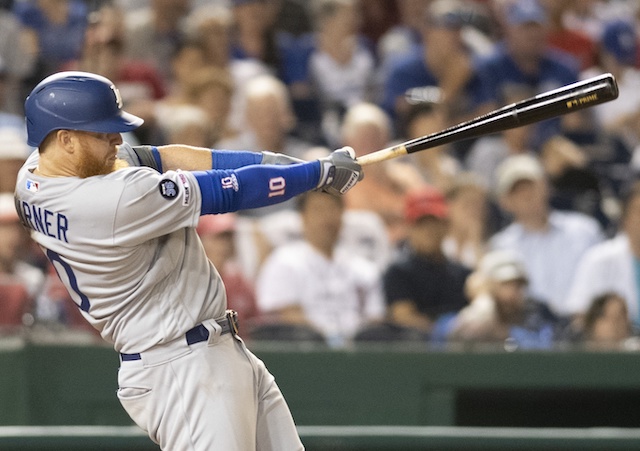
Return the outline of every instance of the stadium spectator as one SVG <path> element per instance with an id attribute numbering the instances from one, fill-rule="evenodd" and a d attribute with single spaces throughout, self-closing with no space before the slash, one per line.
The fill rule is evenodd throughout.
<path id="1" fill-rule="evenodd" d="M 430 148 L 428 152 L 419 152 L 411 157 L 416 168 L 423 179 L 428 183 L 443 191 L 447 191 L 450 187 L 456 174 L 460 171 L 461 165 L 455 155 L 456 151 L 453 145 L 442 145 L 437 147 Z M 443 130 L 447 125 L 446 111 L 439 102 L 421 101 L 410 106 L 403 119 L 404 127 L 404 135 L 401 140 L 410 140 Z"/>
<path id="2" fill-rule="evenodd" d="M 243 130 L 245 121 L 245 87 L 251 79 L 257 76 L 271 73 L 270 68 L 264 63 L 254 58 L 232 58 L 232 50 L 231 46 L 234 20 L 231 8 L 222 4 L 206 4 L 194 9 L 189 16 L 187 30 L 189 38 L 198 43 L 203 53 L 205 64 L 229 71 L 233 81 L 233 90 L 228 123 L 229 127 L 234 130 Z"/>
<path id="3" fill-rule="evenodd" d="M 17 17 L 12 11 L 0 8 L 0 125 L 2 125 L 1 115 L 6 114 L 15 114 L 21 118 L 24 96 L 22 83 L 30 77 L 33 72 L 37 56 L 37 47 L 28 45 L 30 31 L 23 28 Z"/>
<path id="4" fill-rule="evenodd" d="M 587 250 L 602 240 L 603 236 L 600 225 L 596 220 L 581 213 L 555 210 L 549 206 L 549 186 L 541 164 L 536 157 L 529 155 L 516 155 L 508 158 L 498 168 L 497 196 L 501 209 L 512 217 L 512 223 L 492 236 L 489 242 L 490 249 L 502 249 L 514 251 L 521 255 L 529 277 L 529 295 L 546 304 L 557 316 L 564 316 L 570 313 L 567 302 L 567 296 L 578 265 Z"/>
<path id="5" fill-rule="evenodd" d="M 481 80 L 482 98 L 498 107 L 507 104 L 505 95 L 516 86 L 522 86 L 538 93 L 560 87 L 579 80 L 579 67 L 576 60 L 571 55 L 551 48 L 547 41 L 549 24 L 546 12 L 538 0 L 505 0 L 499 10 L 504 39 L 497 44 L 493 53 L 480 59 L 478 73 Z M 533 150 L 551 136 L 563 131 L 560 117 L 537 124 L 534 135 L 537 139 Z"/>
<path id="6" fill-rule="evenodd" d="M 464 1 L 436 0 L 420 15 L 423 19 L 420 28 L 421 44 L 412 48 L 407 55 L 389 61 L 382 78 L 383 83 L 381 104 L 395 121 L 405 115 L 410 106 L 405 95 L 409 89 L 430 86 L 439 87 L 441 94 L 441 102 L 446 111 L 447 125 L 471 118 L 477 114 L 482 100 L 479 80 L 475 75 L 475 65 L 472 52 L 462 40 L 461 30 L 467 19 L 466 8 Z"/>
<path id="7" fill-rule="evenodd" d="M 23 315 L 32 314 L 34 307 L 33 302 L 40 292 L 44 281 L 44 275 L 40 269 L 24 261 L 22 253 L 27 244 L 28 234 L 20 223 L 15 207 L 13 195 L 5 192 L 0 194 L 0 299 L 2 303 L 0 310 L 0 325 L 11 326 L 18 326 L 22 324 Z"/>
<path id="8" fill-rule="evenodd" d="M 463 160 L 466 169 L 479 175 L 492 190 L 496 188 L 497 181 L 496 169 L 505 159 L 512 155 L 532 153 L 535 142 L 535 124 L 532 124 L 514 128 L 490 135 L 480 137 L 471 144 Z M 505 90 L 504 97 L 507 105 L 533 96 L 535 93 L 527 87 L 519 85 Z"/>
<path id="9" fill-rule="evenodd" d="M 180 143 L 197 147 L 213 148 L 213 140 L 211 123 L 207 112 L 203 109 L 195 105 L 184 104 L 171 107 L 171 114 L 158 117 L 158 124 L 162 131 L 162 133 L 168 143 Z"/>
<path id="10" fill-rule="evenodd" d="M 445 193 L 446 200 L 449 208 L 449 224 L 446 236 L 442 243 L 445 256 L 452 261 L 459 263 L 473 270 L 486 250 L 487 245 L 488 215 L 489 211 L 488 192 L 486 185 L 473 173 L 464 172 L 456 175 L 451 186 Z"/>
<path id="11" fill-rule="evenodd" d="M 354 255 L 337 245 L 341 227 L 344 204 L 342 199 L 322 192 L 312 191 L 299 197 L 299 206 L 302 219 L 304 240 L 281 246 L 269 255 L 261 269 L 256 284 L 256 293 L 260 310 L 266 314 L 273 314 L 279 322 L 308 325 L 320 332 L 330 346 L 344 347 L 361 327 L 383 318 L 385 312 L 380 283 L 380 274 L 374 264 Z"/>
<path id="12" fill-rule="evenodd" d="M 551 190 L 550 204 L 556 209 L 581 212 L 595 218 L 607 233 L 611 227 L 611 220 L 610 213 L 606 213 L 603 207 L 606 201 L 614 201 L 607 178 L 597 173 L 592 166 L 590 159 L 585 150 L 573 141 L 563 136 L 559 135 L 551 138 L 543 145 L 540 155 L 540 160 L 543 166 L 549 182 Z"/>
<path id="13" fill-rule="evenodd" d="M 314 23 L 313 48 L 308 56 L 306 81 L 320 104 L 321 124 L 325 141 L 331 147 L 340 141 L 339 128 L 345 111 L 351 106 L 364 101 L 371 101 L 371 90 L 374 81 L 375 55 L 359 33 L 359 20 L 357 2 L 353 0 L 319 0 L 311 4 L 312 18 Z"/>
<path id="14" fill-rule="evenodd" d="M 292 109 L 290 96 L 285 84 L 276 77 L 271 75 L 262 75 L 250 79 L 245 87 L 245 132 L 231 139 L 221 140 L 216 145 L 222 148 L 236 150 L 242 149 L 255 150 L 267 150 L 284 154 L 303 159 L 308 151 L 314 146 L 309 143 L 290 135 L 295 126 L 296 118 Z"/>
<path id="15" fill-rule="evenodd" d="M 598 64 L 581 73 L 583 78 L 588 78 L 606 72 L 611 73 L 616 79 L 620 96 L 615 101 L 595 106 L 592 110 L 598 123 L 606 132 L 619 137 L 631 152 L 640 145 L 640 133 L 638 129 L 640 122 L 640 70 L 637 66 L 639 46 L 636 20 L 628 19 L 622 19 L 605 23 L 602 35 L 599 42 Z"/>
<path id="16" fill-rule="evenodd" d="M 600 295 L 594 298 L 584 316 L 583 321 L 582 340 L 589 348 L 603 349 L 620 348 L 628 338 L 632 337 L 632 325 L 628 313 L 627 302 L 623 297 L 613 292 L 608 292 Z"/>
<path id="17" fill-rule="evenodd" d="M 464 290 L 466 280 L 470 272 L 467 268 L 448 259 L 442 251 L 442 244 L 447 232 L 448 209 L 444 195 L 430 185 L 407 192 L 405 204 L 405 218 L 408 224 L 407 240 L 400 253 L 390 264 L 383 275 L 383 281 L 386 300 L 391 321 L 401 326 L 416 329 L 426 333 L 432 333 L 439 328 L 439 322 L 444 321 L 467 304 L 467 299 Z"/>
<path id="18" fill-rule="evenodd" d="M 22 127 L 5 126 L 0 128 L 0 193 L 6 193 L 14 191 L 18 171 L 32 150 L 26 143 L 26 130 Z"/>
<path id="19" fill-rule="evenodd" d="M 574 56 L 579 63 L 580 70 L 584 70 L 596 64 L 597 58 L 597 48 L 596 43 L 585 31 L 574 29 L 567 27 L 564 19 L 567 13 L 573 11 L 577 2 L 573 0 L 556 1 L 552 0 L 542 0 L 542 4 L 547 11 L 549 20 L 549 27 L 547 39 L 550 47 L 566 52 Z"/>
<path id="20" fill-rule="evenodd" d="M 0 127 L 11 127 L 21 129 L 26 135 L 26 129 L 23 117 L 22 116 L 11 111 L 9 107 L 11 94 L 16 95 L 17 91 L 12 91 L 16 84 L 14 80 L 12 83 L 9 73 L 9 69 L 0 55 Z"/>
<path id="21" fill-rule="evenodd" d="M 544 304 L 532 299 L 527 296 L 528 275 L 522 262 L 516 254 L 509 251 L 500 250 L 487 253 L 480 261 L 477 270 L 471 275 L 469 280 L 474 280 L 473 294 L 469 305 L 462 309 L 451 321 L 448 340 L 470 342 L 497 342 L 501 343 L 510 338 L 514 345 L 525 348 L 549 348 L 560 335 L 560 322 Z"/>
<path id="22" fill-rule="evenodd" d="M 82 50 L 85 30 L 87 25 L 88 9 L 86 2 L 79 0 L 27 0 L 14 3 L 13 11 L 27 33 L 28 48 L 26 55 L 37 54 L 36 65 L 32 74 L 34 79 L 39 79 L 54 72 L 59 71 L 64 64 L 78 58 Z"/>
<path id="23" fill-rule="evenodd" d="M 172 105 L 191 102 L 190 87 L 194 73 L 203 68 L 210 67 L 206 54 L 205 48 L 200 40 L 195 39 L 186 39 L 180 43 L 172 55 L 170 64 L 171 72 L 168 95 L 162 101 L 167 104 Z M 224 66 L 219 68 L 224 71 Z M 210 66 L 219 67 L 213 64 Z"/>
<path id="24" fill-rule="evenodd" d="M 238 132 L 230 126 L 229 119 L 234 91 L 234 83 L 230 71 L 224 68 L 207 65 L 198 69 L 191 74 L 191 78 L 186 89 L 186 93 L 189 104 L 198 106 L 206 112 L 211 132 L 211 142 L 214 143 L 237 136 Z M 170 117 L 170 112 L 165 113 Z"/>
<path id="25" fill-rule="evenodd" d="M 275 34 L 275 23 L 279 10 L 278 2 L 259 0 L 231 0 L 230 4 L 233 17 L 233 30 L 231 44 L 231 54 L 233 59 L 251 59 L 261 62 L 273 73 L 278 74 L 280 64 L 280 57 Z"/>
<path id="26" fill-rule="evenodd" d="M 159 72 L 167 84 L 172 78 L 171 67 L 172 58 L 185 36 L 184 21 L 191 8 L 191 0 L 151 0 L 145 6 L 128 11 L 125 19 L 125 55 L 136 60 L 141 60 L 153 65 Z"/>
<path id="27" fill-rule="evenodd" d="M 238 264 L 235 246 L 235 237 L 237 217 L 233 212 L 228 214 L 210 215 L 202 216 L 196 229 L 204 247 L 206 254 L 215 267 L 219 270 L 227 291 L 227 302 L 228 308 L 237 310 L 239 319 L 245 324 L 249 320 L 258 316 L 258 310 L 255 297 L 254 286 L 243 275 Z"/>
<path id="28" fill-rule="evenodd" d="M 422 178 L 412 165 L 396 160 L 366 166 L 364 170 L 365 178 L 344 196 L 348 210 L 362 210 L 374 212 L 380 216 L 385 224 L 391 243 L 395 245 L 405 236 L 405 224 L 403 218 L 403 200 L 406 190 L 418 184 L 424 183 Z M 372 103 L 360 103 L 349 108 L 341 125 L 341 145 L 349 146 L 354 148 L 358 157 L 389 146 L 392 133 L 392 126 L 388 115 L 379 107 Z"/>
<path id="29" fill-rule="evenodd" d="M 638 277 L 640 273 L 640 182 L 636 181 L 631 184 L 623 200 L 622 216 L 620 221 L 619 232 L 616 236 L 593 247 L 581 258 L 567 298 L 567 309 L 571 314 L 580 315 L 585 313 L 594 298 L 608 292 L 615 292 L 626 301 L 630 319 L 636 326 L 640 326 L 640 311 L 638 307 L 640 299 L 640 281 Z"/>
<path id="30" fill-rule="evenodd" d="M 431 0 L 399 0 L 395 1 L 398 12 L 398 23 L 394 26 L 390 28 L 378 39 L 376 47 L 376 54 L 378 58 L 380 66 L 384 72 L 389 60 L 409 53 L 415 46 L 419 46 L 421 42 L 420 30 L 421 30 L 425 12 Z"/>

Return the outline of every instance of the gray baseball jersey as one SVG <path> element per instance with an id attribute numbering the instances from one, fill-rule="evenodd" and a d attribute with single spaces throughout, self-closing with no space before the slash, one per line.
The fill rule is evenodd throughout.
<path id="1" fill-rule="evenodd" d="M 155 346 L 184 336 L 186 331 L 204 320 L 224 315 L 226 304 L 225 290 L 220 277 L 206 257 L 194 228 L 199 220 L 201 200 L 196 180 L 191 172 L 171 171 L 161 174 L 147 167 L 129 167 L 106 175 L 87 178 L 69 177 L 49 178 L 34 174 L 39 155 L 36 150 L 29 158 L 19 173 L 16 191 L 16 206 L 24 224 L 32 230 L 32 237 L 42 248 L 86 318 L 120 352 L 142 352 Z M 132 164 L 128 145 L 124 143 L 118 156 Z"/>

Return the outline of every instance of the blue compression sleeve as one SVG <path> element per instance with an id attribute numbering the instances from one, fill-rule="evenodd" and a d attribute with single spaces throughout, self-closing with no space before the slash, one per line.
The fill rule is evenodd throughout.
<path id="1" fill-rule="evenodd" d="M 222 150 L 212 149 L 212 169 L 234 169 L 255 164 L 261 164 L 263 156 L 261 152 Z"/>
<path id="2" fill-rule="evenodd" d="M 304 163 L 285 166 L 267 165 L 253 165 L 234 170 L 214 170 L 193 172 L 199 185 L 202 195 L 201 215 L 223 213 L 266 206 L 282 202 L 316 187 L 320 176 L 320 165 L 318 161 Z"/>
<path id="3" fill-rule="evenodd" d="M 157 148 L 158 147 L 153 146 L 152 148 L 151 146 L 151 151 L 156 164 L 156 169 L 161 173 L 163 173 L 163 170 L 161 156 Z"/>

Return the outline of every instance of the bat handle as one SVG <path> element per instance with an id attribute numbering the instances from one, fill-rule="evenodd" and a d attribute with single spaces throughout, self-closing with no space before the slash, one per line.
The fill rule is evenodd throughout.
<path id="1" fill-rule="evenodd" d="M 402 144 L 390 147 L 367 154 L 357 158 L 357 162 L 362 166 L 365 166 L 383 161 L 395 158 L 404 155 L 408 154 L 406 147 Z"/>

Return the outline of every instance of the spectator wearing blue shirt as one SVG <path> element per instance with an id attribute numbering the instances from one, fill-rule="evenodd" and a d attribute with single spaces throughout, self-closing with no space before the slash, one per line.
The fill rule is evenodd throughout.
<path id="1" fill-rule="evenodd" d="M 518 87 L 530 89 L 538 93 L 561 87 L 579 79 L 579 65 L 576 59 L 568 54 L 551 48 L 547 43 L 548 23 L 546 11 L 537 0 L 508 0 L 500 10 L 504 34 L 504 39 L 496 44 L 495 51 L 489 55 L 481 58 L 478 69 L 478 74 L 481 80 L 482 97 L 497 107 L 507 104 L 505 95 Z M 553 119 L 538 124 L 536 132 L 532 134 L 534 141 L 530 146 L 536 150 L 548 137 L 563 132 L 561 119 Z"/>
<path id="2" fill-rule="evenodd" d="M 475 75 L 474 56 L 464 43 L 461 32 L 466 20 L 465 11 L 465 3 L 461 1 L 438 1 L 432 3 L 426 11 L 420 32 L 422 41 L 409 52 L 389 62 L 382 76 L 382 107 L 395 119 L 401 119 L 411 107 L 406 97 L 407 91 L 412 88 L 431 86 L 439 88 L 440 94 L 439 102 L 446 107 L 451 121 L 456 123 L 476 115 L 478 107 L 482 100 L 479 80 Z"/>
<path id="3" fill-rule="evenodd" d="M 604 238 L 600 225 L 595 219 L 584 214 L 570 211 L 560 211 L 552 209 L 549 202 L 549 186 L 546 173 L 536 156 L 523 154 L 509 157 L 498 168 L 497 197 L 502 210 L 513 218 L 511 224 L 492 236 L 489 242 L 489 248 L 509 250 L 518 253 L 522 258 L 529 277 L 529 295 L 543 302 L 558 316 L 568 316 L 570 313 L 567 302 L 567 297 L 579 263 L 587 251 Z"/>
<path id="4" fill-rule="evenodd" d="M 38 79 L 59 70 L 65 63 L 77 59 L 81 54 L 87 25 L 88 9 L 85 2 L 78 0 L 32 0 L 15 2 L 13 11 L 28 33 L 29 39 L 37 53 L 38 73 L 33 75 Z"/>

